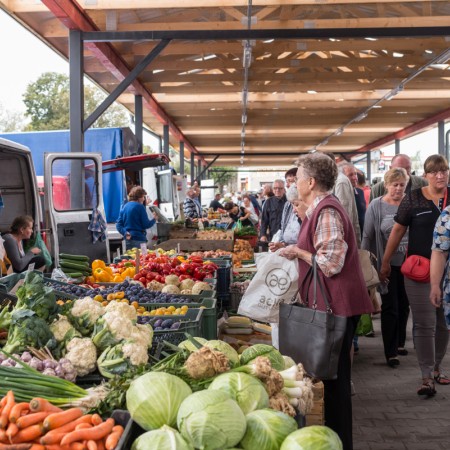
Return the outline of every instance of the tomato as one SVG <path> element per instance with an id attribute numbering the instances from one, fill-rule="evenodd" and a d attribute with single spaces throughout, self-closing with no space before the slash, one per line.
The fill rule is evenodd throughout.
<path id="1" fill-rule="evenodd" d="M 146 285 L 147 281 L 148 280 L 144 277 L 142 276 L 137 280 L 139 281 L 145 285 Z"/>
<path id="2" fill-rule="evenodd" d="M 174 268 L 175 268 L 180 265 L 181 265 L 181 261 L 177 258 L 173 258 L 171 263 L 171 267 Z"/>
<path id="3" fill-rule="evenodd" d="M 139 281 L 141 277 L 140 273 L 136 274 L 133 278 L 134 280 Z"/>
<path id="4" fill-rule="evenodd" d="M 188 275 L 184 274 L 180 275 L 179 278 L 180 282 L 186 279 L 191 279 L 192 277 Z"/>

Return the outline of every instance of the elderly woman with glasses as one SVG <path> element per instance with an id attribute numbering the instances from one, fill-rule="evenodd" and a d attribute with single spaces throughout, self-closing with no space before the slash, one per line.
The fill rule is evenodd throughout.
<path id="1" fill-rule="evenodd" d="M 395 223 L 386 246 L 380 272 L 380 279 L 384 281 L 388 280 L 391 274 L 391 258 L 395 254 L 404 234 L 409 231 L 407 256 L 416 255 L 430 259 L 433 240 L 433 232 L 437 221 L 448 202 L 448 184 L 449 168 L 447 160 L 442 155 L 432 155 L 424 162 L 424 171 L 428 186 L 413 190 L 405 195 L 394 218 Z M 443 307 L 439 299 L 433 297 L 430 304 L 430 283 L 414 281 L 405 274 L 405 286 L 411 309 L 413 322 L 413 337 L 422 378 L 422 382 L 417 391 L 417 395 L 432 396 L 436 394 L 435 383 L 442 385 L 450 385 L 450 379 L 442 373 L 441 364 L 446 352 L 448 343 L 448 332 L 445 320 Z M 437 292 L 435 284 L 433 292 Z"/>
<path id="2" fill-rule="evenodd" d="M 303 156 L 298 160 L 297 185 L 299 197 L 307 207 L 296 245 L 291 245 L 280 250 L 280 255 L 292 259 L 298 259 L 299 271 L 300 294 L 302 298 L 313 299 L 313 286 L 304 286 L 303 281 L 312 264 L 312 256 L 315 255 L 318 268 L 318 275 L 322 281 L 334 314 L 347 318 L 346 332 L 339 357 L 337 380 L 324 380 L 324 396 L 325 424 L 334 430 L 340 437 L 346 450 L 353 450 L 352 435 L 351 370 L 350 351 L 355 330 L 361 314 L 371 313 L 373 309 L 367 291 L 360 264 L 355 233 L 348 215 L 337 198 L 332 192 L 338 173 L 337 166 L 331 158 L 320 152 Z M 325 311 L 326 307 L 322 292 L 317 290 L 317 309 Z"/>

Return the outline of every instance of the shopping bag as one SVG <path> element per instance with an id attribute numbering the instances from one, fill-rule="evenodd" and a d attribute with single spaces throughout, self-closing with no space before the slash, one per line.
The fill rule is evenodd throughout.
<path id="1" fill-rule="evenodd" d="M 257 272 L 251 281 L 240 303 L 238 310 L 238 314 L 243 315 L 262 322 L 279 323 L 279 305 L 283 302 L 289 302 L 298 290 L 298 265 L 297 260 L 290 260 L 280 256 L 279 251 L 274 253 L 264 253 L 258 254 L 257 265 Z"/>
<path id="2" fill-rule="evenodd" d="M 32 248 L 35 247 L 40 248 L 41 252 L 39 256 L 42 256 L 44 258 L 46 267 L 51 267 L 52 265 L 52 258 L 39 232 L 37 232 L 36 231 L 34 239 L 32 236 L 27 242 L 25 247 L 25 251 L 27 251 Z"/>
<path id="3" fill-rule="evenodd" d="M 356 328 L 355 335 L 360 336 L 364 336 L 373 331 L 373 325 L 372 321 L 371 316 L 370 314 L 362 314 Z"/>

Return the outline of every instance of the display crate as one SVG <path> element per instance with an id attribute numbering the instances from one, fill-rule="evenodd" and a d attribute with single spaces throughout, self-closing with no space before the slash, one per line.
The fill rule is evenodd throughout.
<path id="1" fill-rule="evenodd" d="M 230 296 L 230 310 L 233 311 L 237 311 L 238 308 L 244 294 L 238 289 L 234 288 L 230 288 L 231 293 Z"/>
<path id="2" fill-rule="evenodd" d="M 115 421 L 116 424 L 124 427 L 124 431 L 120 439 L 115 448 L 115 450 L 130 450 L 134 441 L 142 434 L 146 432 L 137 423 L 132 420 L 129 411 L 125 410 L 114 410 L 111 416 Z"/>
<path id="3" fill-rule="evenodd" d="M 305 416 L 306 426 L 315 425 L 324 425 L 324 386 L 322 381 L 314 383 L 312 388 L 314 396 L 313 401 L 313 406 L 310 412 Z"/>
<path id="4" fill-rule="evenodd" d="M 65 300 L 72 300 L 76 299 L 89 295 L 90 289 L 85 288 L 80 286 L 77 287 L 82 293 L 78 295 L 70 293 L 66 293 L 65 291 L 58 289 L 58 286 L 64 287 L 72 284 L 44 277 L 44 284 L 47 286 L 52 287 L 53 290 L 58 299 Z"/>
<path id="5" fill-rule="evenodd" d="M 201 327 L 201 336 L 209 340 L 217 338 L 217 298 L 202 298 L 200 301 L 188 304 L 184 303 L 176 304 L 178 303 L 166 303 L 144 304 L 140 304 L 140 306 L 144 306 L 147 310 L 154 310 L 163 307 L 175 306 L 176 307 L 186 305 L 190 308 L 203 308 L 203 313 Z M 167 316 L 167 318 L 171 318 L 171 316 Z"/>
<path id="6" fill-rule="evenodd" d="M 174 345 L 177 345 L 187 339 L 186 334 L 188 334 L 194 337 L 202 337 L 202 333 L 201 326 L 204 309 L 199 308 L 199 309 L 188 310 L 186 315 L 183 318 L 180 328 L 173 330 L 168 330 L 154 331 L 152 346 L 150 352 L 151 356 L 157 352 L 159 342 L 166 341 Z M 170 316 L 164 316 L 168 318 Z M 195 315 L 195 318 L 192 316 Z"/>

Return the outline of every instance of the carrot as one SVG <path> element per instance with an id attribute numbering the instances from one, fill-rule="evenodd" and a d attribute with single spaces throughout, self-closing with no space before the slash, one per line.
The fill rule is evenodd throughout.
<path id="1" fill-rule="evenodd" d="M 114 425 L 114 421 L 111 417 L 104 422 L 92 428 L 73 431 L 69 433 L 61 440 L 61 445 L 70 444 L 77 441 L 84 440 L 98 440 L 106 436 L 111 432 Z"/>
<path id="2" fill-rule="evenodd" d="M 56 445 L 46 445 L 45 448 L 47 450 L 70 450 L 70 446 L 62 446 L 58 444 L 54 444 Z"/>
<path id="3" fill-rule="evenodd" d="M 29 450 L 32 446 L 34 444 L 28 443 L 24 443 L 22 444 L 0 444 L 0 450 Z"/>
<path id="4" fill-rule="evenodd" d="M 88 440 L 87 443 L 87 450 L 98 450 L 98 447 L 96 442 L 92 440 Z"/>
<path id="5" fill-rule="evenodd" d="M 121 425 L 117 425 L 113 427 L 111 434 L 108 435 L 106 439 L 105 444 L 105 448 L 106 450 L 110 450 L 114 449 L 117 445 L 124 431 L 124 429 Z"/>
<path id="6" fill-rule="evenodd" d="M 55 429 L 61 426 L 73 421 L 77 419 L 83 415 L 83 411 L 79 408 L 71 408 L 65 411 L 53 413 L 48 416 L 44 421 L 44 429 L 48 431 L 49 430 Z"/>
<path id="7" fill-rule="evenodd" d="M 57 428 L 46 433 L 46 436 L 50 434 L 59 433 L 67 433 L 75 430 L 76 426 L 81 423 L 90 423 L 91 421 L 91 415 L 85 415 L 73 421 L 58 428 Z"/>
<path id="8" fill-rule="evenodd" d="M 46 450 L 46 447 L 45 446 L 40 444 L 35 443 L 31 446 L 30 450 Z"/>
<path id="9" fill-rule="evenodd" d="M 43 433 L 43 429 L 41 424 L 36 424 L 30 426 L 26 428 L 21 429 L 14 437 L 13 439 L 14 443 L 23 443 L 32 441 L 40 437 Z"/>
<path id="10" fill-rule="evenodd" d="M 9 415 L 9 421 L 13 423 L 16 423 L 17 419 L 21 416 L 23 412 L 29 409 L 29 403 L 27 402 L 23 402 L 19 403 L 16 403 L 11 410 L 11 411 Z"/>
<path id="11" fill-rule="evenodd" d="M 42 398 L 36 397 L 30 401 L 30 410 L 33 412 L 40 412 L 44 411 L 57 412 L 61 412 L 62 410 L 63 409 L 57 407 L 52 404 L 47 400 Z"/>
<path id="12" fill-rule="evenodd" d="M 67 433 L 63 432 L 59 433 L 47 433 L 39 439 L 41 444 L 46 446 L 50 445 L 59 444 L 62 439 Z"/>
<path id="13" fill-rule="evenodd" d="M 105 447 L 104 440 L 102 439 L 97 441 L 97 450 L 106 450 Z"/>
<path id="14" fill-rule="evenodd" d="M 92 416 L 91 423 L 94 425 L 98 425 L 103 422 L 103 420 L 100 415 L 96 414 L 93 414 Z"/>
<path id="15" fill-rule="evenodd" d="M 78 424 L 75 428 L 75 430 L 91 428 L 93 427 L 93 425 L 89 423 L 82 423 Z"/>
<path id="16" fill-rule="evenodd" d="M 12 439 L 19 431 L 19 429 L 16 424 L 10 422 L 6 431 L 6 436 L 8 439 L 10 443 L 12 443 Z"/>
<path id="17" fill-rule="evenodd" d="M 70 450 L 86 450 L 87 448 L 85 444 L 80 442 L 75 442 L 70 445 Z"/>
<path id="18" fill-rule="evenodd" d="M 0 428 L 5 429 L 7 428 L 10 413 L 15 403 L 15 401 L 13 391 L 12 392 L 11 390 L 7 392 L 6 398 L 6 402 L 2 410 L 0 417 Z"/>
<path id="19" fill-rule="evenodd" d="M 22 429 L 27 428 L 32 425 L 38 424 L 38 423 L 43 421 L 43 420 L 51 413 L 43 411 L 45 412 L 40 412 L 28 414 L 17 419 L 16 423 L 19 429 Z"/>

